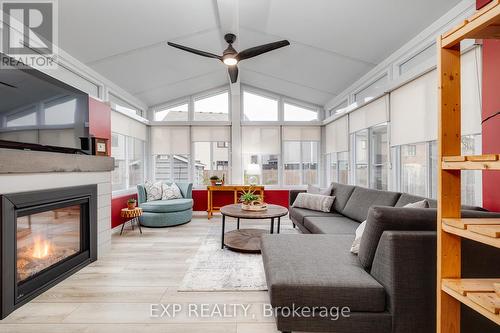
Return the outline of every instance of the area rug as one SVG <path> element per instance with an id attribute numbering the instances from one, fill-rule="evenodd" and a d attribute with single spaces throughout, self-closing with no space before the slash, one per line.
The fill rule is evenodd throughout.
<path id="1" fill-rule="evenodd" d="M 211 228 L 208 235 L 191 261 L 190 267 L 184 277 L 178 291 L 184 292 L 227 291 L 262 291 L 267 290 L 265 275 L 262 260 L 261 254 L 251 254 L 239 253 L 225 249 L 221 249 L 220 236 L 220 225 Z M 284 227 L 282 233 L 295 233 L 296 231 L 290 227 Z"/>

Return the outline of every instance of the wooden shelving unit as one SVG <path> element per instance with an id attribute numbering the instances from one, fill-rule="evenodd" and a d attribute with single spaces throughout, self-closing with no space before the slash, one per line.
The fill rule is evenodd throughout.
<path id="1" fill-rule="evenodd" d="M 464 304 L 496 323 L 500 326 L 500 279 L 461 279 L 461 239 L 465 238 L 500 249 L 500 219 L 461 219 L 461 170 L 500 170 L 500 154 L 490 154 L 478 156 L 461 156 L 461 111 L 460 42 L 465 39 L 500 39 L 500 0 L 495 0 L 476 13 L 457 27 L 438 38 L 439 108 L 439 133 L 438 154 L 440 162 L 438 166 L 438 218 L 437 229 L 438 233 L 437 256 L 437 332 L 446 333 L 460 333 L 460 304 Z M 499 265 L 497 260 L 491 265 Z"/>

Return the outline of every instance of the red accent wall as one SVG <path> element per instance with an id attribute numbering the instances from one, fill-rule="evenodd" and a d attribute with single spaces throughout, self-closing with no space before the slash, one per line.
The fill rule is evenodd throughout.
<path id="1" fill-rule="evenodd" d="M 484 119 L 500 111 L 500 100 L 499 96 L 500 90 L 500 40 L 484 40 L 483 45 L 483 80 L 482 84 L 483 88 L 482 103 L 483 107 L 482 114 L 482 118 Z M 483 171 L 483 206 L 487 209 L 494 211 L 500 211 L 500 191 L 498 188 L 500 184 L 500 171 Z M 482 129 L 482 145 L 483 153 L 500 153 L 500 114 L 484 123 Z"/>
<path id="2" fill-rule="evenodd" d="M 267 203 L 280 205 L 286 207 L 288 207 L 289 190 L 265 190 L 265 202 Z M 195 211 L 206 211 L 208 206 L 207 199 L 207 190 L 193 190 L 194 208 Z M 234 196 L 233 192 L 217 192 L 214 196 L 213 201 L 214 206 L 219 207 L 225 205 L 234 203 Z"/>
<path id="3" fill-rule="evenodd" d="M 111 224 L 112 228 L 113 228 L 120 225 L 124 222 L 122 219 L 120 215 L 121 209 L 127 207 L 127 202 L 129 198 L 133 198 L 137 199 L 137 194 L 133 194 L 131 195 L 126 195 L 115 197 L 112 200 L 111 211 Z"/>
<path id="4" fill-rule="evenodd" d="M 108 139 L 107 150 L 110 155 L 111 133 L 111 107 L 105 103 L 89 97 L 89 130 L 90 134 L 96 137 Z"/>
<path id="5" fill-rule="evenodd" d="M 476 3 L 476 9 L 480 9 L 489 3 L 493 1 L 494 0 L 477 0 Z"/>

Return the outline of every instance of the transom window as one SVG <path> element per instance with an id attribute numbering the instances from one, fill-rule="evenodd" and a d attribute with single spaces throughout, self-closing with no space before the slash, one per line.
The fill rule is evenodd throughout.
<path id="1" fill-rule="evenodd" d="M 278 100 L 267 97 L 260 95 L 255 94 L 244 90 L 243 97 L 243 117 L 245 121 L 278 121 Z"/>
<path id="2" fill-rule="evenodd" d="M 317 110 L 315 110 L 303 107 L 288 103 L 284 103 L 284 121 L 311 121 L 318 120 L 318 114 Z"/>
<path id="3" fill-rule="evenodd" d="M 194 104 L 194 121 L 229 121 L 229 95 L 227 91 L 221 93 L 207 97 L 204 97 L 199 99 L 195 99 Z"/>
<path id="4" fill-rule="evenodd" d="M 165 109 L 161 109 L 155 112 L 154 117 L 154 121 L 188 121 L 188 103 L 184 103 L 179 105 L 168 107 Z"/>

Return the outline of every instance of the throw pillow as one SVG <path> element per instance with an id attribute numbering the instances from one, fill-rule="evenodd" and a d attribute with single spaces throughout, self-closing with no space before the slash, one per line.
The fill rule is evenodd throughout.
<path id="1" fill-rule="evenodd" d="M 307 192 L 307 193 L 314 194 L 318 194 L 326 196 L 331 196 L 331 195 L 333 188 L 333 184 L 332 184 L 327 188 L 321 188 L 316 186 L 310 185 L 308 185 Z"/>
<path id="2" fill-rule="evenodd" d="M 161 200 L 167 200 L 178 199 L 183 198 L 180 190 L 178 186 L 174 183 L 170 184 L 172 185 L 164 184 L 163 185 L 162 196 Z"/>
<path id="3" fill-rule="evenodd" d="M 401 208 L 429 208 L 430 206 L 428 200 L 425 199 L 423 200 L 412 203 L 407 204 Z"/>
<path id="4" fill-rule="evenodd" d="M 144 185 L 144 186 L 146 193 L 146 201 L 150 201 L 161 200 L 162 198 L 162 183 L 160 182 L 156 182 L 154 183 L 150 181 L 146 181 Z"/>
<path id="5" fill-rule="evenodd" d="M 350 251 L 355 254 L 358 254 L 360 246 L 362 236 L 365 229 L 366 224 L 366 220 L 360 224 L 356 230 L 355 234 L 355 238 L 351 247 Z M 402 207 L 403 208 L 428 208 L 430 207 L 429 202 L 425 199 L 414 203 L 410 203 Z"/>
<path id="6" fill-rule="evenodd" d="M 299 208 L 304 208 L 312 210 L 326 212 L 330 212 L 331 207 L 335 199 L 335 196 L 328 196 L 317 194 L 303 193 L 299 193 L 292 206 Z"/>
<path id="7" fill-rule="evenodd" d="M 360 245 L 362 236 L 365 229 L 366 224 L 366 220 L 365 220 L 358 226 L 355 232 L 355 238 L 352 244 L 350 251 L 355 254 L 358 254 L 359 252 Z"/>

